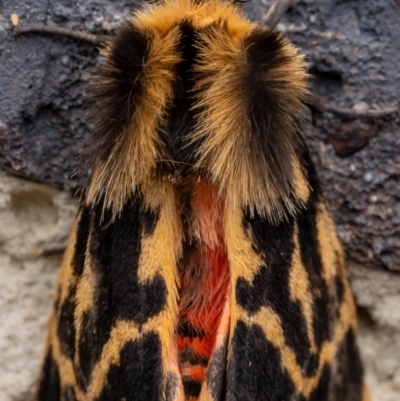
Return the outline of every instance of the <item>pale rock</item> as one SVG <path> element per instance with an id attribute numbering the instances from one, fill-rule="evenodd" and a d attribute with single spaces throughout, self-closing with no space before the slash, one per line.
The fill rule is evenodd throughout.
<path id="1" fill-rule="evenodd" d="M 49 257 L 37 256 L 41 250 L 58 247 L 66 244 L 76 213 L 78 201 L 66 193 L 47 186 L 12 177 L 0 171 L 0 322 L 0 401 L 26 401 L 30 399 L 39 373 L 45 341 L 47 321 L 52 303 L 55 282 L 61 261 L 61 255 Z M 359 342 L 367 373 L 367 381 L 371 391 L 372 401 L 400 401 L 400 276 L 385 271 L 369 269 L 348 260 L 347 267 L 348 275 L 360 312 Z"/>

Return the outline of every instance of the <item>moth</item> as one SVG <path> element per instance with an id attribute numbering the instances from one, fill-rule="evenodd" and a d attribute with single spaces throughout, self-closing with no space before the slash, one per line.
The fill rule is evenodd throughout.
<path id="1" fill-rule="evenodd" d="M 103 49 L 103 63 L 93 81 L 95 131 L 87 162 L 92 171 L 62 264 L 49 325 L 45 356 L 36 396 L 36 401 L 224 401 L 366 401 L 370 399 L 363 380 L 363 370 L 356 342 L 356 310 L 345 273 L 343 253 L 302 132 L 302 112 L 307 93 L 307 66 L 304 58 L 282 34 L 269 27 L 250 22 L 234 4 L 217 0 L 166 0 L 136 13 Z"/>

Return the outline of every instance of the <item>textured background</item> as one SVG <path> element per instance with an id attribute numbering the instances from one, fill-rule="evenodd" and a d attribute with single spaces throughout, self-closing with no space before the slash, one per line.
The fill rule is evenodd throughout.
<path id="1" fill-rule="evenodd" d="M 98 34 L 112 31 L 136 7 L 133 1 L 82 0 L 78 3 L 71 0 L 37 0 L 31 3 L 24 0 L 0 0 L 0 170 L 0 244 L 0 397 L 2 401 L 27 400 L 37 373 L 44 341 L 45 328 L 60 256 L 37 256 L 42 249 L 57 247 L 66 242 L 77 204 L 69 193 L 80 183 L 71 175 L 77 165 L 76 157 L 84 146 L 84 135 L 90 128 L 85 118 L 85 93 L 82 88 L 98 62 L 98 51 L 89 44 L 64 38 L 41 35 L 29 35 L 15 39 L 12 33 L 11 15 L 16 14 L 21 25 L 40 23 L 59 25 Z M 399 115 L 376 121 L 362 120 L 348 121 L 327 114 L 317 117 L 316 127 L 306 129 L 325 190 L 330 202 L 339 234 L 349 258 L 348 269 L 360 312 L 360 340 L 374 401 L 399 401 L 400 395 L 400 276 L 396 271 L 400 271 L 400 142 Z M 400 99 L 400 0 L 304 0 L 290 9 L 279 26 L 307 55 L 315 78 L 313 82 L 315 92 L 327 100 L 341 106 L 362 108 L 381 108 L 393 105 Z M 267 10 L 269 1 L 259 0 L 244 5 L 250 16 L 259 18 Z M 12 176 L 26 177 L 27 181 Z"/>

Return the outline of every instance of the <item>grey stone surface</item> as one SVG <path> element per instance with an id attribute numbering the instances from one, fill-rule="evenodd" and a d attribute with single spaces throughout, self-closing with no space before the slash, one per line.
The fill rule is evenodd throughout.
<path id="1" fill-rule="evenodd" d="M 45 343 L 46 329 L 54 292 L 56 278 L 61 261 L 61 256 L 40 256 L 41 250 L 55 248 L 66 243 L 77 208 L 77 201 L 68 194 L 47 186 L 12 177 L 0 171 L 0 336 L 0 401 L 29 401 L 38 375 Z"/>
<path id="2" fill-rule="evenodd" d="M 12 173 L 67 189 L 78 185 L 76 178 L 70 178 L 77 164 L 77 157 L 84 146 L 84 137 L 89 128 L 85 115 L 86 101 L 86 93 L 83 88 L 98 61 L 98 51 L 92 45 L 63 37 L 55 37 L 33 34 L 15 38 L 11 21 L 12 14 L 17 17 L 20 25 L 45 24 L 55 24 L 68 28 L 100 34 L 116 28 L 122 20 L 128 18 L 135 5 L 134 1 L 109 2 L 105 0 L 86 0 L 79 3 L 68 0 L 59 1 L 39 0 L 34 1 L 18 0 L 0 0 L 0 165 L 3 169 Z"/>
<path id="3" fill-rule="evenodd" d="M 357 303 L 359 312 L 359 343 L 366 368 L 367 380 L 371 393 L 372 401 L 398 401 L 400 397 L 400 311 L 399 307 L 400 301 L 400 276 L 387 272 L 366 269 L 365 266 L 348 260 L 347 271 Z"/>
<path id="4" fill-rule="evenodd" d="M 378 121 L 364 120 L 348 121 L 328 114 L 317 116 L 314 128 L 308 127 L 307 132 L 325 191 L 330 202 L 338 232 L 348 255 L 359 262 L 400 271 L 400 204 L 399 200 L 400 186 L 400 113 Z M 393 0 L 344 1 L 340 0 L 299 0 L 288 11 L 278 26 L 307 56 L 313 76 L 312 84 L 314 92 L 327 101 L 343 107 L 359 109 L 378 109 L 400 104 L 400 2 Z M 245 5 L 252 16 L 259 17 L 271 2 L 264 0 Z"/>
<path id="5" fill-rule="evenodd" d="M 40 250 L 57 248 L 66 243 L 73 222 L 77 207 L 77 201 L 66 192 L 11 176 L 0 172 L 0 284 L 0 382 L 0 401 L 30 401 L 39 371 L 45 342 L 47 322 L 52 302 L 56 278 L 61 261 L 61 255 L 49 256 L 40 256 Z M 372 401 L 398 401 L 400 397 L 400 291 L 400 275 L 368 268 L 353 261 L 348 261 L 347 270 L 359 309 L 359 320 L 360 324 L 359 341 L 367 373 L 367 379 L 372 395 Z"/>
<path id="6" fill-rule="evenodd" d="M 349 256 L 358 261 L 400 271 L 400 204 L 399 200 L 400 186 L 400 114 L 377 121 L 360 120 L 350 121 L 327 115 L 317 118 L 316 128 L 310 132 L 310 142 L 317 160 L 321 178 L 331 205 L 340 237 Z M 361 1 L 322 0 L 318 1 L 298 1 L 285 17 L 280 26 L 307 55 L 315 76 L 314 91 L 327 100 L 346 107 L 377 109 L 399 104 L 400 94 L 400 2 L 393 0 L 373 0 Z"/>
<path id="7" fill-rule="evenodd" d="M 87 95 L 83 88 L 98 61 L 98 53 L 92 45 L 72 39 L 33 34 L 14 39 L 11 22 L 11 14 L 17 15 L 22 26 L 37 23 L 53 24 L 97 34 L 113 31 L 138 5 L 133 1 L 84 0 L 80 2 L 41 0 L 30 2 L 23 0 L 3 0 L 0 5 L 0 167 L 6 171 L 67 189 L 77 187 L 82 181 L 76 176 L 71 177 L 77 165 L 77 157 L 85 147 L 85 135 L 91 127 L 85 116 Z M 331 204 L 338 231 L 348 254 L 357 261 L 393 270 L 400 270 L 400 203 L 397 195 L 400 191 L 399 115 L 376 121 L 361 120 L 349 121 L 326 114 L 317 117 L 314 129 L 308 128 L 309 141 L 318 164 L 322 181 Z M 369 0 L 361 2 L 354 0 L 299 0 L 291 7 L 278 27 L 294 41 L 308 57 L 313 75 L 313 89 L 325 99 L 345 107 L 366 108 L 383 108 L 397 103 L 400 96 L 400 23 L 400 6 L 398 0 Z M 249 16 L 260 20 L 271 0 L 258 0 L 243 5 Z M 89 172 L 84 171 L 80 179 Z"/>

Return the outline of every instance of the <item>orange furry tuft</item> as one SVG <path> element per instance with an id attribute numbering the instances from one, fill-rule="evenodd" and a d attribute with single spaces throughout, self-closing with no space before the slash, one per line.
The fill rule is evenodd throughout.
<path id="1" fill-rule="evenodd" d="M 236 7 L 228 3 L 208 2 L 196 3 L 189 0 L 167 1 L 159 6 L 152 7 L 147 13 L 139 12 L 131 23 L 127 24 L 103 53 L 106 60 L 93 85 L 96 108 L 96 140 L 92 151 L 94 171 L 87 193 L 87 202 L 91 203 L 105 196 L 104 208 L 112 208 L 114 217 L 132 193 L 158 176 L 169 177 L 179 175 L 182 170 L 177 164 L 187 165 L 186 171 L 207 173 L 223 198 L 231 198 L 234 203 L 266 216 L 273 221 L 279 221 L 284 217 L 295 213 L 302 204 L 296 197 L 295 174 L 304 140 L 298 125 L 301 118 L 302 104 L 307 92 L 306 67 L 303 56 L 279 33 L 268 28 L 258 28 L 243 17 Z M 187 104 L 178 104 L 183 95 Z M 134 46 L 136 52 L 128 52 Z M 176 117 L 181 119 L 177 126 Z"/>
<path id="2" fill-rule="evenodd" d="M 175 77 L 174 70 L 180 59 L 177 49 L 179 30 L 174 28 L 161 37 L 149 28 L 141 30 L 132 22 L 126 24 L 119 32 L 116 37 L 102 52 L 105 57 L 105 63 L 92 83 L 93 99 L 96 106 L 94 112 L 96 139 L 90 151 L 94 172 L 87 190 L 87 203 L 94 203 L 104 196 L 104 208 L 111 208 L 114 216 L 120 212 L 127 199 L 139 188 L 154 179 L 157 160 L 162 159 L 162 147 L 158 133 L 165 117 L 165 110 L 172 97 L 172 84 Z"/>
<path id="3" fill-rule="evenodd" d="M 199 110 L 198 123 L 191 139 L 201 141 L 202 145 L 198 148 L 198 166 L 206 168 L 221 192 L 233 202 L 279 221 L 287 213 L 294 214 L 297 206 L 294 197 L 294 183 L 293 164 L 299 159 L 303 139 L 297 125 L 301 115 L 302 103 L 307 92 L 304 58 L 279 34 L 267 28 L 259 28 L 250 31 L 243 37 L 232 37 L 229 31 L 229 25 L 222 22 L 215 24 L 204 30 L 201 44 L 198 45 L 200 62 L 194 67 L 198 77 L 196 84 L 196 106 Z"/>

